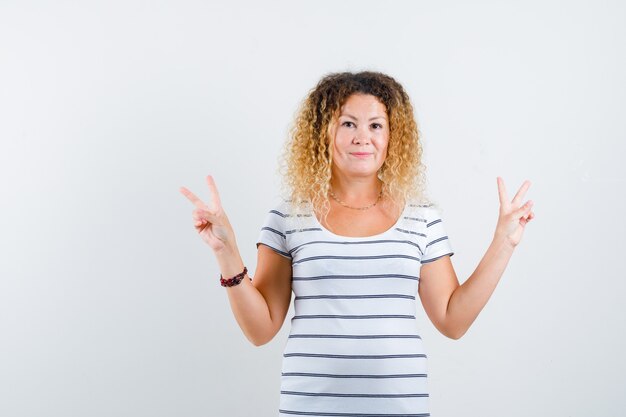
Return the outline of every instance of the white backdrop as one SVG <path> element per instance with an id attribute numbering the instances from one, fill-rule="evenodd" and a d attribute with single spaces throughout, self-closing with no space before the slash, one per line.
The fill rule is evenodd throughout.
<path id="1" fill-rule="evenodd" d="M 0 1 L 0 415 L 10 417 L 133 416 L 277 416 L 281 356 L 288 330 L 288 321 L 273 341 L 257 349 L 244 338 L 232 315 L 213 254 L 192 229 L 191 204 L 177 191 L 181 184 L 208 199 L 204 176 L 214 175 L 246 265 L 254 272 L 258 229 L 278 195 L 277 159 L 298 103 L 325 73 L 367 69 L 387 72 L 404 85 L 413 100 L 424 143 L 430 194 L 440 205 L 455 254 L 452 259 L 461 283 L 472 273 L 491 241 L 498 214 L 497 176 L 503 176 L 511 198 L 526 178 L 533 183 L 526 197 L 533 200 L 535 216 L 489 303 L 463 338 L 453 341 L 438 333 L 419 306 L 422 336 L 428 349 L 431 414 L 436 417 L 615 416 L 624 411 L 626 313 L 622 302 L 626 289 L 621 264 L 625 226 L 626 29 L 623 24 L 626 7 L 621 1 L 454 1 L 311 1 L 307 2 L 113 1 Z"/>

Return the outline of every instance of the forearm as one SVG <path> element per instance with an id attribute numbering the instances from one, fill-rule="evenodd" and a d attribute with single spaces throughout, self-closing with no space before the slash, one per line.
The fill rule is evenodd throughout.
<path id="1" fill-rule="evenodd" d="M 490 245 L 476 269 L 464 283 L 455 289 L 450 298 L 446 314 L 446 327 L 453 338 L 460 338 L 469 328 L 485 305 L 495 289 L 514 251 L 514 247 L 502 237 L 496 236 Z"/>
<path id="2" fill-rule="evenodd" d="M 251 282 L 246 274 L 243 280 L 237 285 L 230 287 L 226 287 L 231 308 L 237 322 L 245 335 L 253 344 L 258 346 L 267 342 L 273 335 L 273 326 L 268 306 L 264 297 Z M 233 248 L 225 249 L 216 253 L 217 260 L 223 277 L 228 278 L 235 276 L 243 271 L 244 264 L 237 248 L 235 244 Z"/>

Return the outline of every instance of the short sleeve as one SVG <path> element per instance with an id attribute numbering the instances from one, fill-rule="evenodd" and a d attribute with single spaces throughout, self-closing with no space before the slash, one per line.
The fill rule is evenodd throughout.
<path id="1" fill-rule="evenodd" d="M 426 231 L 427 241 L 421 263 L 423 264 L 434 261 L 443 256 L 448 255 L 452 256 L 454 253 L 451 243 L 442 220 L 440 211 L 433 207 L 428 207 L 426 210 Z"/>
<path id="2" fill-rule="evenodd" d="M 284 205 L 281 205 L 274 209 L 270 210 L 267 214 L 263 224 L 256 244 L 257 248 L 260 244 L 264 244 L 279 254 L 290 259 L 292 258 L 287 247 L 286 226 L 286 218 L 289 214 L 285 213 Z"/>

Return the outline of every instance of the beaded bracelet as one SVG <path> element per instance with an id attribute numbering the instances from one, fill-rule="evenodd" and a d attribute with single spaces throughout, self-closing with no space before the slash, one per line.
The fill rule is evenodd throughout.
<path id="1" fill-rule="evenodd" d="M 228 279 L 224 279 L 220 273 L 220 282 L 221 286 L 226 287 L 230 287 L 238 285 L 242 280 L 247 272 L 247 269 L 244 265 L 244 271 L 239 274 L 238 274 L 233 277 Z M 249 279 L 251 280 L 250 276 Z"/>

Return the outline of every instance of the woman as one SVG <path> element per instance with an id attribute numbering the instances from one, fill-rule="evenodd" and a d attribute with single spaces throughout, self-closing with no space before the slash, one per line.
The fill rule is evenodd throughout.
<path id="1" fill-rule="evenodd" d="M 387 415 L 428 416 L 427 359 L 415 321 L 415 294 L 419 296 L 428 317 L 441 333 L 456 340 L 466 332 L 492 294 L 528 222 L 534 217 L 531 202 L 520 204 L 531 183 L 526 180 L 510 203 L 501 177 L 497 179 L 500 202 L 499 217 L 492 243 L 473 274 L 460 286 L 450 259 L 453 252 L 438 211 L 424 196 L 421 144 L 409 99 L 401 85 L 391 77 L 377 72 L 327 74 L 306 97 L 295 121 L 285 153 L 289 197 L 269 212 L 258 239 L 258 262 L 254 281 L 248 279 L 229 220 L 224 212 L 212 176 L 207 177 L 211 200 L 208 206 L 183 186 L 180 191 L 196 206 L 193 215 L 195 228 L 216 255 L 234 315 L 247 338 L 256 346 L 269 342 L 282 326 L 294 291 L 295 312 L 282 363 L 280 415 L 333 416 L 378 416 Z"/>

